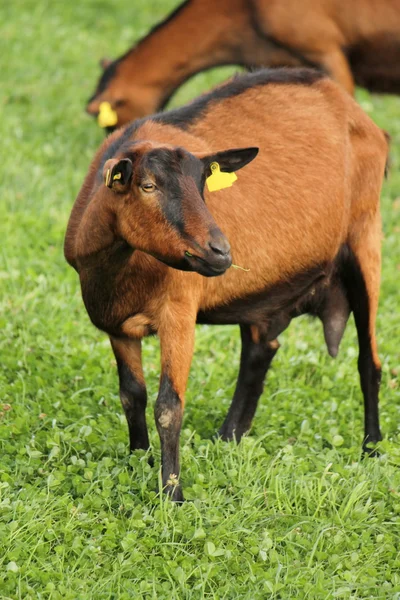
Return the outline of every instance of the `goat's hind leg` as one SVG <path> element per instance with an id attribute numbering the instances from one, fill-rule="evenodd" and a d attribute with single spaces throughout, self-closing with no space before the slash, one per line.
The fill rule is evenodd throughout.
<path id="1" fill-rule="evenodd" d="M 349 241 L 350 253 L 343 270 L 343 279 L 348 295 L 350 307 L 353 312 L 358 335 L 359 347 L 358 366 L 362 391 L 364 399 L 365 419 L 365 429 L 363 451 L 369 454 L 374 454 L 374 449 L 367 444 L 379 442 L 382 438 L 379 425 L 378 398 L 380 384 L 381 370 L 380 360 L 378 356 L 375 329 L 379 294 L 381 257 L 380 252 L 381 230 L 380 217 L 378 211 L 373 217 L 369 217 L 353 234 Z"/>
<path id="2" fill-rule="evenodd" d="M 241 334 L 242 346 L 239 376 L 231 405 L 224 422 L 218 433 L 222 439 L 227 440 L 235 439 L 239 441 L 245 432 L 249 430 L 257 407 L 258 401 L 262 393 L 265 377 L 274 356 L 279 348 L 279 343 L 276 339 L 270 342 L 266 341 L 266 336 L 260 327 L 241 324 Z"/>

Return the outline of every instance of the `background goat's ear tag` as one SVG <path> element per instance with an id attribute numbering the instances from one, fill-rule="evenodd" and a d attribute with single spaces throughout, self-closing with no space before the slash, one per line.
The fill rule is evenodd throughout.
<path id="1" fill-rule="evenodd" d="M 231 187 L 233 183 L 237 180 L 237 176 L 234 172 L 230 173 L 221 172 L 219 164 L 216 161 L 210 164 L 211 174 L 206 180 L 208 189 L 211 192 L 226 188 Z"/>
<path id="2" fill-rule="evenodd" d="M 117 114 L 115 110 L 113 110 L 109 102 L 102 102 L 99 107 L 98 122 L 99 126 L 103 128 L 107 127 L 111 127 L 117 124 L 118 120 Z"/>

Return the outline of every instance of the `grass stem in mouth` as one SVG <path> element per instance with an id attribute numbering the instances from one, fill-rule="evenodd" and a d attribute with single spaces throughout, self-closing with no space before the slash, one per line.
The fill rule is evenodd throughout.
<path id="1" fill-rule="evenodd" d="M 249 273 L 250 269 L 245 268 L 238 265 L 232 264 L 231 267 L 235 269 L 238 269 Z M 188 251 L 185 251 L 185 255 L 189 257 L 190 257 L 194 256 Z"/>
<path id="2" fill-rule="evenodd" d="M 248 272 L 251 270 L 238 265 L 233 264 L 232 263 L 231 268 L 238 269 L 243 271 Z"/>

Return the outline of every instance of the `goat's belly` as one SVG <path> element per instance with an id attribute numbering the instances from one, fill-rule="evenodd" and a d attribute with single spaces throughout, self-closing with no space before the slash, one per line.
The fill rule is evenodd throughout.
<path id="1" fill-rule="evenodd" d="M 209 309 L 202 310 L 198 313 L 197 322 L 203 324 L 265 324 L 271 331 L 272 338 L 279 334 L 293 317 L 305 313 L 315 313 L 319 304 L 324 297 L 329 284 L 332 271 L 332 265 L 322 265 L 311 268 L 304 272 L 297 274 L 290 279 L 276 284 L 257 293 L 245 294 L 227 304 L 223 304 Z"/>

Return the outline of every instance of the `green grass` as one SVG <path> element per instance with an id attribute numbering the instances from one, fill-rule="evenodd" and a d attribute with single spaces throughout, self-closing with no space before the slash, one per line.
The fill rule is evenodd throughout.
<path id="1" fill-rule="evenodd" d="M 323 599 L 400 598 L 400 404 L 399 400 L 400 344 L 399 292 L 400 246 L 400 98 L 373 97 L 359 90 L 358 98 L 377 123 L 392 133 L 392 171 L 382 196 L 384 229 L 382 290 L 377 335 L 382 359 L 381 418 L 384 436 L 380 458 L 360 461 L 363 412 L 356 365 L 357 347 L 353 323 L 349 324 L 337 361 L 328 358 L 319 323 L 299 318 L 281 338 L 282 347 L 276 358 L 250 434 L 239 446 L 209 441 L 228 410 L 238 368 L 239 340 L 237 328 L 198 328 L 182 437 L 182 477 L 187 501 L 180 509 L 156 492 L 159 470 L 150 468 L 144 453 L 127 454 L 127 428 L 118 399 L 116 369 L 106 337 L 91 326 L 82 304 L 77 277 L 63 260 L 62 247 L 66 222 L 89 163 L 104 135 L 82 110 L 99 74 L 98 59 L 104 55 L 116 56 L 174 6 L 174 0 L 52 2 L 21 0 L 0 5 L 1 108 L 0 297 L 0 449 L 0 598 L 65 600 L 108 599 Z M 159 465 L 159 445 L 152 415 L 159 374 L 157 340 L 145 342 L 145 367 L 150 399 L 148 412 L 151 441 Z M 201 75 L 183 87 L 174 102 L 183 102 L 227 76 L 227 69 Z"/>

